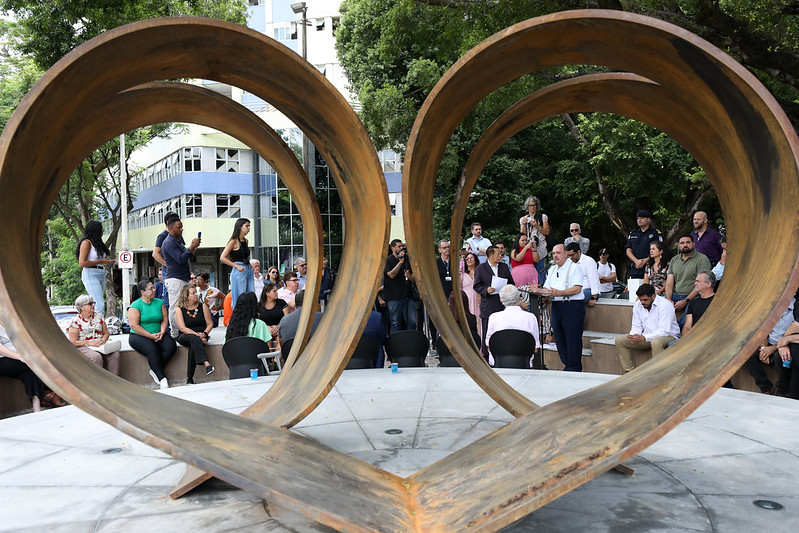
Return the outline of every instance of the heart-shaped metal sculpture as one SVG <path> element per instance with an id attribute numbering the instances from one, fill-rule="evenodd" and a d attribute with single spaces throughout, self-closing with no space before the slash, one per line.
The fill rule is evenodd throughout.
<path id="1" fill-rule="evenodd" d="M 322 400 L 342 371 L 362 329 L 381 274 L 388 233 L 388 204 L 385 186 L 373 146 L 353 111 L 329 83 L 294 53 L 255 31 L 206 19 L 151 20 L 107 32 L 64 57 L 27 95 L 0 138 L 0 204 L 6 223 L 0 267 L 0 314 L 30 365 L 71 402 L 108 423 L 217 477 L 339 529 L 416 531 L 501 528 L 638 452 L 675 426 L 726 380 L 754 348 L 753 337 L 768 330 L 795 289 L 799 234 L 795 227 L 799 188 L 796 134 L 773 98 L 752 75 L 714 47 L 686 31 L 657 20 L 617 12 L 585 11 L 561 13 L 520 23 L 488 39 L 460 59 L 432 91 L 415 124 L 404 168 L 403 196 L 407 239 L 425 303 L 456 357 L 489 394 L 520 419 L 405 479 L 281 429 L 302 419 Z M 140 84 L 183 77 L 214 79 L 240 87 L 271 102 L 307 133 L 330 167 L 339 188 L 347 226 L 339 289 L 314 336 L 292 354 L 293 364 L 244 416 L 235 416 L 149 391 L 103 372 L 73 349 L 49 317 L 37 268 L 20 266 L 20 259 L 36 257 L 47 209 L 68 173 L 94 144 L 138 124 L 135 109 L 120 102 L 163 93 Z M 705 167 L 726 212 L 731 242 L 727 278 L 706 318 L 668 354 L 619 379 L 538 409 L 499 380 L 464 340 L 445 303 L 432 253 L 432 195 L 441 154 L 457 124 L 485 94 L 525 73 L 560 64 L 600 64 L 645 76 L 614 81 L 651 86 L 623 97 L 606 87 L 589 97 L 591 79 L 549 91 L 572 91 L 590 111 L 605 91 L 609 110 L 645 114 L 646 106 L 633 101 L 643 93 L 674 101 L 685 123 L 663 116 L 661 126 L 685 144 Z M 231 112 L 232 117 L 203 118 L 277 158 L 282 148 L 258 138 L 270 136 L 256 127 L 245 114 Z M 182 120 L 152 104 L 148 120 Z M 296 182 L 295 202 L 307 202 L 303 215 L 318 216 Z M 91 109 L 118 110 L 103 126 Z M 751 251 L 756 245 L 772 253 L 767 262 Z M 307 338 L 310 313 L 304 315 L 302 337 Z M 197 106 L 212 99 L 208 94 L 196 94 Z M 308 257 L 310 265 L 320 265 L 318 251 Z M 296 161 L 282 160 L 287 174 Z"/>

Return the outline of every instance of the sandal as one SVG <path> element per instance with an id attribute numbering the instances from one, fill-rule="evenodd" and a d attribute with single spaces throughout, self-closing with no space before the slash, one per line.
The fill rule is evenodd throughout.
<path id="1" fill-rule="evenodd" d="M 40 402 L 42 406 L 49 407 L 62 407 L 67 405 L 67 402 L 58 395 L 53 391 L 49 391 L 40 398 Z"/>

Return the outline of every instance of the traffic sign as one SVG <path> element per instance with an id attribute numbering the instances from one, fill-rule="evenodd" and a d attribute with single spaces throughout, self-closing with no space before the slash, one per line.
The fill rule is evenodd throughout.
<path id="1" fill-rule="evenodd" d="M 133 260 L 133 256 L 132 252 L 126 250 L 120 252 L 118 258 L 118 264 L 119 268 L 132 268 Z"/>

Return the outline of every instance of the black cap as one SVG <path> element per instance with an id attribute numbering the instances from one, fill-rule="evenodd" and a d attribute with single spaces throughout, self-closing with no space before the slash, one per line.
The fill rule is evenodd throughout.
<path id="1" fill-rule="evenodd" d="M 602 255 L 609 254 L 609 252 L 607 248 L 603 248 L 599 251 L 599 255 Z"/>
<path id="2" fill-rule="evenodd" d="M 637 217 L 640 218 L 642 217 L 651 218 L 653 217 L 652 213 L 648 210 L 641 210 L 637 212 Z"/>

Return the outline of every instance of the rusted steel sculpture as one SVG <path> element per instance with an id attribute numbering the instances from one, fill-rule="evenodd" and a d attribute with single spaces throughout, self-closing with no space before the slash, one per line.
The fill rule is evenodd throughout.
<path id="1" fill-rule="evenodd" d="M 6 214 L 3 254 L 0 258 L 0 314 L 28 363 L 72 403 L 135 437 L 228 482 L 336 528 L 352 531 L 498 530 L 633 455 L 670 430 L 719 387 L 755 347 L 751 339 L 768 331 L 795 288 L 799 232 L 775 231 L 794 220 L 799 193 L 796 134 L 770 94 L 743 68 L 700 38 L 664 22 L 619 12 L 584 11 L 561 13 L 520 23 L 490 38 L 465 55 L 439 82 L 422 108 L 410 140 L 403 181 L 406 235 L 424 299 L 441 332 L 461 362 L 468 362 L 474 349 L 454 341 L 462 336 L 445 303 L 432 253 L 432 196 L 438 164 L 449 137 L 467 112 L 488 92 L 530 71 L 566 63 L 601 64 L 647 78 L 615 80 L 663 90 L 685 116 L 681 119 L 653 118 L 687 147 L 705 167 L 726 211 L 731 242 L 728 279 L 703 323 L 664 356 L 619 379 L 538 409 L 476 365 L 469 371 L 490 395 L 519 417 L 515 422 L 404 479 L 283 429 L 302 419 L 321 401 L 340 375 L 365 323 L 383 265 L 388 233 L 388 200 L 379 164 L 367 134 L 348 105 L 314 68 L 262 34 L 221 22 L 193 19 L 152 20 L 113 30 L 76 49 L 53 67 L 23 101 L 0 138 L 0 211 Z M 75 351 L 50 318 L 37 268 L 22 269 L 18 258 L 37 257 L 46 211 L 67 175 L 91 147 L 124 130 L 149 121 L 188 120 L 157 99 L 148 105 L 140 95 L 165 88 L 140 86 L 166 78 L 212 78 L 253 92 L 276 106 L 304 130 L 332 168 L 348 223 L 339 286 L 348 289 L 334 294 L 328 312 L 294 364 L 244 416 L 237 416 L 146 390 L 102 371 Z M 585 109 L 647 114 L 647 108 L 609 92 L 588 98 L 590 79 L 574 90 Z M 270 150 L 253 124 L 238 130 L 234 122 L 248 120 L 244 114 L 225 110 L 225 116 L 203 117 L 211 126 L 233 134 L 257 149 Z M 765 264 L 746 251 L 756 240 L 777 257 Z M 294 200 L 304 203 L 304 216 L 314 217 L 311 196 Z M 212 97 L 197 93 L 197 106 L 205 106 Z M 757 301 L 734 298 L 739 293 L 760 295 Z M 128 97 L 141 107 L 120 105 Z M 616 103 L 601 107 L 602 98 Z"/>

